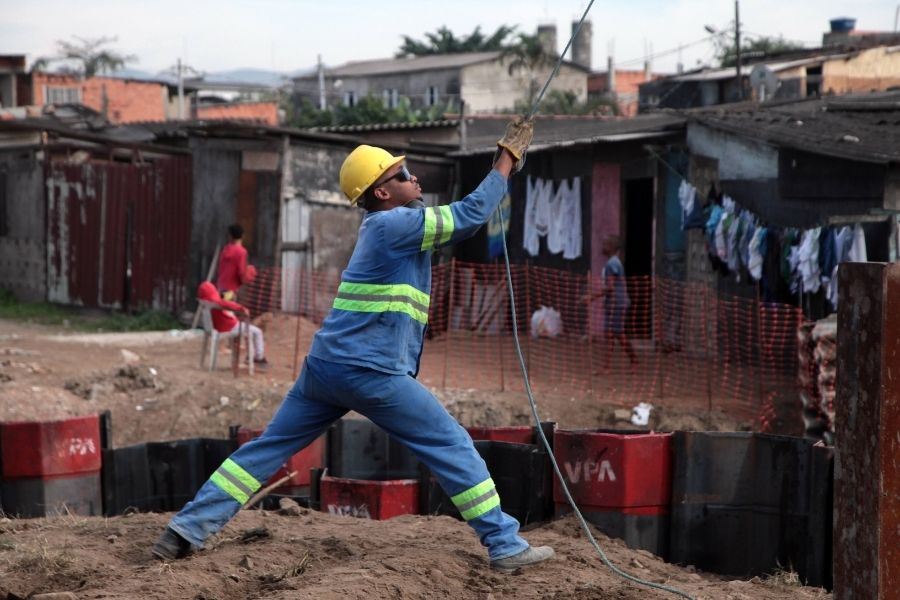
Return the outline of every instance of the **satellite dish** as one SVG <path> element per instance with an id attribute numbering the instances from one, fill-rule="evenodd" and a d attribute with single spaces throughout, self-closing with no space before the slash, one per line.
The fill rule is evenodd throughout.
<path id="1" fill-rule="evenodd" d="M 764 64 L 754 66 L 749 77 L 750 84 L 756 95 L 757 100 L 761 102 L 773 97 L 780 86 L 780 82 L 774 72 Z"/>

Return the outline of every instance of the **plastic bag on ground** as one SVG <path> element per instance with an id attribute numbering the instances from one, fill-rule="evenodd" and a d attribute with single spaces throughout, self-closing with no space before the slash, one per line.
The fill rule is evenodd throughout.
<path id="1" fill-rule="evenodd" d="M 562 332 L 562 322 L 560 313 L 553 309 L 542 305 L 541 308 L 535 311 L 531 319 L 531 336 L 535 338 L 544 337 L 555 338 Z"/>

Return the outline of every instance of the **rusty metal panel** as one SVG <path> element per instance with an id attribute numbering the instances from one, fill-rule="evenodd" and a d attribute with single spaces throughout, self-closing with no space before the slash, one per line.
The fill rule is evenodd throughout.
<path id="1" fill-rule="evenodd" d="M 117 308 L 155 308 L 175 311 L 185 303 L 191 216 L 191 160 L 185 156 L 141 164 L 130 164 L 95 161 L 77 165 L 54 162 L 48 163 L 46 176 L 47 196 L 47 262 L 48 300 L 55 302 L 92 307 Z"/>
<path id="2" fill-rule="evenodd" d="M 47 223 L 48 297 L 50 301 L 87 306 L 97 306 L 101 234 L 102 175 L 89 165 L 74 165 L 51 163 L 48 167 L 46 182 L 47 187 L 48 217 Z"/>
<path id="3" fill-rule="evenodd" d="M 900 379 L 897 375 L 900 354 L 900 264 L 844 263 L 839 267 L 839 291 L 836 419 L 834 514 L 834 594 L 836 600 L 900 599 L 900 435 Z"/>

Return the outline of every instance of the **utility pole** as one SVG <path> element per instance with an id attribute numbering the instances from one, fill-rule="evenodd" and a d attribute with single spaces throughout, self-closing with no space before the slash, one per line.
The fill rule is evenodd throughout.
<path id="1" fill-rule="evenodd" d="M 176 66 L 177 73 L 178 95 L 178 120 L 184 120 L 184 97 L 183 74 L 183 66 L 181 58 L 177 59 L 177 68 Z"/>
<path id="2" fill-rule="evenodd" d="M 318 86 L 319 88 L 319 109 L 322 111 L 326 110 L 326 99 L 324 73 L 324 67 L 321 54 L 317 55 Z"/>
<path id="3" fill-rule="evenodd" d="M 740 31 L 739 0 L 735 0 L 735 35 L 736 57 L 736 73 L 738 96 L 738 101 L 743 101 L 744 97 L 742 79 L 741 50 Z"/>

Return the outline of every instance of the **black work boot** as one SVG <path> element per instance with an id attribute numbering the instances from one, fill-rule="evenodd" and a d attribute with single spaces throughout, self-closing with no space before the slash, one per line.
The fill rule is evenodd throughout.
<path id="1" fill-rule="evenodd" d="M 169 561 L 183 558 L 189 555 L 192 550 L 192 545 L 180 535 L 168 526 L 163 533 L 153 546 L 151 552 L 159 560 Z"/>
<path id="2" fill-rule="evenodd" d="M 527 549 L 515 555 L 501 559 L 491 561 L 491 568 L 497 571 L 507 573 L 511 573 L 519 569 L 532 566 L 553 558 L 555 554 L 553 548 L 546 546 L 535 547 L 529 546 Z"/>

